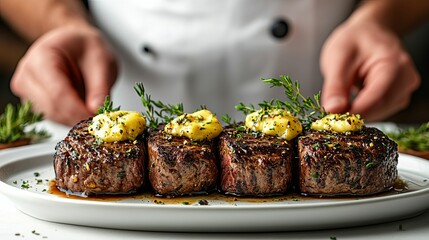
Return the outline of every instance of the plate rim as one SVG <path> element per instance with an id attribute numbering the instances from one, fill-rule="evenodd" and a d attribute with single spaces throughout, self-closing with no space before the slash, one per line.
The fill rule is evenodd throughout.
<path id="1" fill-rule="evenodd" d="M 429 185 L 425 185 L 422 189 L 392 195 L 378 196 L 367 198 L 361 198 L 342 200 L 335 200 L 329 199 L 310 203 L 300 204 L 299 201 L 291 204 L 286 201 L 282 204 L 269 204 L 259 203 L 247 205 L 221 204 L 208 205 L 158 204 L 146 204 L 142 202 L 137 203 L 131 202 L 109 201 L 99 201 L 71 199 L 59 197 L 48 193 L 31 191 L 23 189 L 3 181 L 4 179 L 0 177 L 0 192 L 13 201 L 16 208 L 33 217 L 44 220 L 79 225 L 134 230 L 172 231 L 163 226 L 145 225 L 141 223 L 130 228 L 122 225 L 118 226 L 109 225 L 105 223 L 85 224 L 81 224 L 72 220 L 65 220 L 60 217 L 55 218 L 45 217 L 48 215 L 41 215 L 24 201 L 34 198 L 36 202 L 45 201 L 58 205 L 61 207 L 67 206 L 72 207 L 94 207 L 95 211 L 99 211 L 103 209 L 122 210 L 140 210 L 139 213 L 153 212 L 160 211 L 163 213 L 171 211 L 175 214 L 188 212 L 193 216 L 197 216 L 201 218 L 201 214 L 213 214 L 219 211 L 228 215 L 235 214 L 239 215 L 253 213 L 264 216 L 268 214 L 275 214 L 278 212 L 290 211 L 295 213 L 304 210 L 313 211 L 325 211 L 325 209 L 330 209 L 351 211 L 363 205 L 368 206 L 372 204 L 391 204 L 403 202 L 406 197 L 413 201 L 422 202 L 423 199 L 429 199 Z M 54 144 L 50 143 L 46 143 L 36 146 L 28 146 L 12 151 L 0 152 L 0 172 L 7 164 L 13 164 L 20 161 L 27 161 L 31 158 L 40 157 L 46 155 L 53 155 L 54 151 Z M 283 227 L 280 231 L 308 230 L 327 229 L 332 228 L 332 222 L 322 223 L 315 228 L 314 222 L 310 224 L 311 228 L 301 224 L 297 229 L 289 229 L 296 226 L 289 222 L 274 226 L 254 226 L 248 232 L 273 231 L 279 231 L 279 226 Z M 367 220 L 372 223 L 370 224 L 402 219 L 417 215 L 429 209 L 429 202 L 418 206 L 414 206 L 412 211 L 408 210 L 395 210 L 393 216 L 389 219 L 383 220 L 378 217 L 372 217 Z M 214 231 L 211 226 L 189 226 L 183 227 L 183 223 L 181 228 L 173 227 L 173 231 L 207 232 Z M 359 213 L 360 220 L 356 220 L 356 223 L 347 220 L 347 221 L 338 224 L 344 227 L 367 225 L 361 218 L 368 216 L 363 213 Z M 410 155 L 405 156 L 418 162 L 422 162 L 429 165 L 429 161 Z M 218 226 L 223 226 L 225 232 L 236 232 L 241 230 L 232 229 L 229 227 L 225 227 L 224 223 L 218 223 Z M 246 220 L 251 224 L 256 225 L 255 220 Z M 342 213 L 340 218 L 345 218 Z M 136 212 L 131 215 L 135 216 Z"/>

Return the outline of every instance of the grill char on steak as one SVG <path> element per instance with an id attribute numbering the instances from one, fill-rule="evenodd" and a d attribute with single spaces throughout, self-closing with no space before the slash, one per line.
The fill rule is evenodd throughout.
<path id="1" fill-rule="evenodd" d="M 111 143 L 105 142 L 99 142 L 93 135 L 88 132 L 88 127 L 92 119 L 88 119 L 76 124 L 69 132 L 65 139 L 59 142 L 56 147 L 56 152 L 54 156 L 54 166 L 56 178 L 56 186 L 62 191 L 70 192 L 76 194 L 80 193 L 87 196 L 101 194 L 124 194 L 136 192 L 144 183 L 145 144 L 141 136 L 134 141 L 124 141 Z"/>
<path id="2" fill-rule="evenodd" d="M 288 191 L 292 183 L 292 172 L 294 153 L 293 141 L 288 141 L 271 136 L 263 136 L 246 132 L 239 132 L 234 126 L 227 126 L 221 134 L 219 139 L 221 172 L 220 188 L 225 193 L 240 196 L 257 196 L 261 197 L 275 195 L 281 195 Z"/>
<path id="3" fill-rule="evenodd" d="M 397 144 L 376 128 L 365 127 L 360 131 L 351 133 L 347 135 L 339 133 L 332 133 L 321 131 L 312 131 L 298 139 L 299 175 L 299 187 L 302 194 L 307 195 L 330 196 L 353 195 L 369 195 L 385 191 L 391 189 L 397 177 L 397 165 L 398 161 Z"/>
<path id="4" fill-rule="evenodd" d="M 217 151 L 216 140 L 208 140 L 195 142 L 186 137 L 173 136 L 165 133 L 161 130 L 154 130 L 150 132 L 148 140 L 148 157 L 149 179 L 153 189 L 157 195 L 172 197 L 176 196 L 206 194 L 216 189 L 218 172 L 217 161 Z"/>

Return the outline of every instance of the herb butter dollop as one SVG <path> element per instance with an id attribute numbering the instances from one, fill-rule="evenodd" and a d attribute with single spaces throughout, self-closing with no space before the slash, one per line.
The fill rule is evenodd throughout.
<path id="1" fill-rule="evenodd" d="M 146 120 L 144 116 L 137 112 L 131 111 L 112 111 L 95 116 L 89 126 L 88 131 L 97 138 L 101 139 L 105 142 L 111 142 L 129 140 L 135 140 L 138 135 L 142 134 L 145 128 L 146 124 Z"/>
<path id="2" fill-rule="evenodd" d="M 344 114 L 330 114 L 316 121 L 311 124 L 311 129 L 320 131 L 322 130 L 338 132 L 342 133 L 349 132 L 357 131 L 361 130 L 364 125 L 364 121 L 359 114 L 353 114 L 348 113 Z"/>
<path id="3" fill-rule="evenodd" d="M 246 116 L 245 125 L 247 129 L 258 132 L 262 132 L 263 134 L 275 136 L 288 140 L 292 139 L 302 132 L 302 126 L 299 120 L 295 117 L 288 111 L 283 109 L 262 109 L 251 113 Z"/>
<path id="4" fill-rule="evenodd" d="M 204 109 L 190 114 L 184 114 L 176 118 L 170 122 L 165 126 L 164 131 L 165 132 L 174 136 L 184 136 L 196 141 L 205 140 L 205 139 L 209 140 L 214 138 L 218 136 L 222 131 L 222 126 L 219 121 L 214 114 L 213 114 L 208 110 Z"/>

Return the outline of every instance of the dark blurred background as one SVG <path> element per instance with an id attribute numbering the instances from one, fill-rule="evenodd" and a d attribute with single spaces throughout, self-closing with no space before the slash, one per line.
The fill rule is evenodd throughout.
<path id="1" fill-rule="evenodd" d="M 413 58 L 422 77 L 422 84 L 418 91 L 414 93 L 411 105 L 405 110 L 387 120 L 402 124 L 418 124 L 429 121 L 429 20 L 415 31 L 404 39 L 404 44 Z M 29 44 L 21 38 L 2 20 L 0 15 L 0 113 L 2 113 L 7 103 L 11 102 L 16 104 L 20 100 L 10 92 L 9 82 L 11 78 L 16 65 L 27 49 Z"/>

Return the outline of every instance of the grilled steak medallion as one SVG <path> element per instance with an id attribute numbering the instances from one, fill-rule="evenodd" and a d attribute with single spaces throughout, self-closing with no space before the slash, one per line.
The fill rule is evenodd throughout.
<path id="1" fill-rule="evenodd" d="M 241 196 L 266 196 L 283 194 L 289 190 L 292 182 L 292 163 L 294 156 L 293 141 L 289 141 L 272 136 L 248 133 L 249 132 L 239 132 L 232 126 L 224 128 L 224 132 L 220 135 L 219 146 L 220 146 L 221 178 L 220 186 L 221 190 L 227 194 L 231 194 Z"/>
<path id="2" fill-rule="evenodd" d="M 71 129 L 65 139 L 59 142 L 56 147 L 56 152 L 54 156 L 54 167 L 56 178 L 56 185 L 60 190 L 76 194 L 80 193 L 84 195 L 109 194 L 123 194 L 136 192 L 144 183 L 145 144 L 142 138 L 140 137 L 133 141 L 130 140 L 110 143 L 105 142 L 101 142 L 88 132 L 88 126 L 91 121 L 91 119 L 80 122 Z"/>
<path id="3" fill-rule="evenodd" d="M 299 187 L 301 192 L 306 195 L 334 196 L 345 195 L 367 195 L 377 193 L 391 189 L 398 175 L 397 170 L 398 156 L 396 143 L 383 134 L 381 131 L 375 128 L 363 127 L 361 131 L 353 132 L 347 134 L 322 131 L 312 131 L 305 135 L 298 138 L 299 176 Z"/>
<path id="4" fill-rule="evenodd" d="M 216 140 L 197 141 L 193 141 L 186 137 L 173 136 L 165 133 L 161 130 L 154 130 L 149 134 L 148 143 L 148 154 L 149 180 L 156 194 L 169 197 L 207 193 L 216 190 L 218 169 L 217 168 L 217 153 Z"/>

